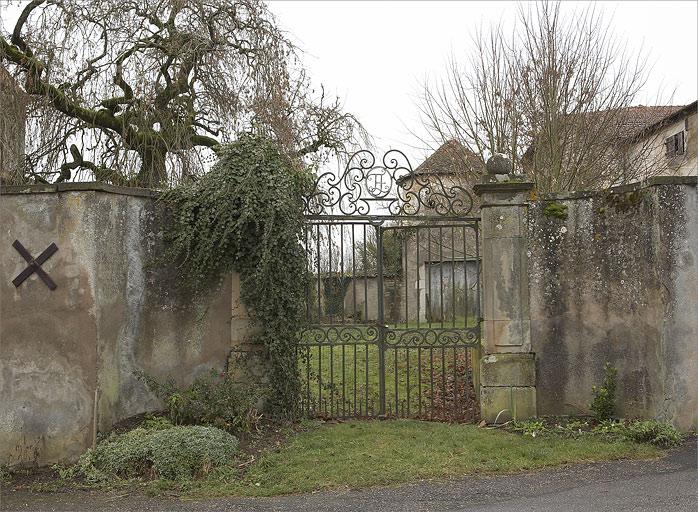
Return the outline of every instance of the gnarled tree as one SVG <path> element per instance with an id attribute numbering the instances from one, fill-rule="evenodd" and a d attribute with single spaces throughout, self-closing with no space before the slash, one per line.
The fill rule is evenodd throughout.
<path id="1" fill-rule="evenodd" d="M 255 131 L 273 139 L 285 154 L 298 162 L 324 158 L 330 152 L 344 152 L 362 129 L 354 117 L 344 112 L 338 101 L 327 101 L 323 92 L 314 94 L 294 47 L 276 25 L 265 5 L 258 0 L 33 0 L 24 7 L 13 29 L 0 35 L 0 56 L 34 99 L 28 131 L 29 149 L 24 178 L 40 181 L 95 179 L 120 184 L 162 187 L 201 174 L 219 144 L 231 141 L 241 131 Z"/>

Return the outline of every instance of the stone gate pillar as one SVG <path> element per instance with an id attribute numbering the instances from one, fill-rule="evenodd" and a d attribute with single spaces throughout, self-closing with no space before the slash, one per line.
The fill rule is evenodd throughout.
<path id="1" fill-rule="evenodd" d="M 500 157 L 493 157 L 487 164 L 488 174 L 484 176 L 483 183 L 474 186 L 474 191 L 481 198 L 482 260 L 482 307 L 484 322 L 484 355 L 480 362 L 481 384 L 480 391 L 481 417 L 491 423 L 498 417 L 499 422 L 511 419 L 524 419 L 536 416 L 535 359 L 531 351 L 528 272 L 527 265 L 527 198 L 533 188 L 533 183 L 512 180 L 511 175 L 497 173 L 504 168 L 507 173 L 512 166 Z"/>

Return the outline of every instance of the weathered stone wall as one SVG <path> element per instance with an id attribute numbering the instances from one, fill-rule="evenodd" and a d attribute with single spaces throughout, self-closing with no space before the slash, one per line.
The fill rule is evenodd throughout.
<path id="1" fill-rule="evenodd" d="M 196 301 L 178 291 L 173 269 L 150 263 L 159 246 L 154 199 L 149 191 L 92 184 L 68 184 L 57 186 L 8 187 L 0 191 L 0 463 L 50 463 L 73 459 L 92 443 L 94 396 L 97 389 L 97 418 L 100 431 L 125 418 L 161 406 L 135 374 L 138 370 L 162 380 L 172 378 L 183 385 L 210 368 L 223 368 L 231 348 L 231 279 L 227 279 L 203 301 Z M 17 238 L 35 258 L 54 241 L 59 250 L 42 266 L 58 286 L 53 292 L 34 274 L 16 289 L 11 280 L 27 266 L 12 244 Z"/>
<path id="2" fill-rule="evenodd" d="M 530 278 L 532 350 L 536 355 L 538 414 L 576 414 L 588 412 L 593 386 L 601 383 L 604 363 L 608 360 L 618 368 L 618 414 L 628 417 L 654 417 L 672 422 L 685 430 L 697 425 L 698 397 L 698 197 L 695 177 L 656 178 L 642 185 L 619 188 L 610 192 L 578 193 L 533 201 L 529 214 L 529 274 Z M 566 216 L 553 214 L 560 204 L 566 206 Z"/>

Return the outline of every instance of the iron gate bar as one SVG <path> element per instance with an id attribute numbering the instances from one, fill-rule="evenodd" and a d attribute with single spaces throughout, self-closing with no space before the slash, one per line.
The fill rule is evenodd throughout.
<path id="1" fill-rule="evenodd" d="M 378 292 L 378 313 L 379 335 L 378 346 L 379 368 L 379 400 L 380 408 L 379 417 L 384 417 L 386 413 L 385 401 L 385 337 L 384 300 L 383 302 L 384 294 L 383 283 L 384 279 L 383 266 L 383 231 L 381 225 L 376 229 L 377 235 L 377 255 L 376 260 Z"/>
<path id="2" fill-rule="evenodd" d="M 382 165 L 377 165 L 371 152 L 363 151 L 353 155 L 342 174 L 324 173 L 317 178 L 313 192 L 305 198 L 306 214 L 309 224 L 304 240 L 308 256 L 307 271 L 315 274 L 316 284 L 310 280 L 306 292 L 308 324 L 300 336 L 299 347 L 306 363 L 304 409 L 309 414 L 342 417 L 364 415 L 422 417 L 449 419 L 464 417 L 476 378 L 472 350 L 478 350 L 480 342 L 479 217 L 469 216 L 474 201 L 467 190 L 437 174 L 426 176 L 414 173 L 403 153 L 393 150 L 383 156 Z M 469 245 L 474 238 L 476 295 L 471 298 Z M 463 235 L 463 258 L 457 258 L 456 237 Z M 375 251 L 375 263 L 366 258 L 370 239 Z M 386 247 L 386 235 L 393 232 L 389 251 Z M 463 325 L 458 316 L 462 299 Z M 450 255 L 445 251 L 450 234 Z M 433 258 L 433 243 L 438 261 Z M 363 301 L 360 305 L 361 284 Z"/>

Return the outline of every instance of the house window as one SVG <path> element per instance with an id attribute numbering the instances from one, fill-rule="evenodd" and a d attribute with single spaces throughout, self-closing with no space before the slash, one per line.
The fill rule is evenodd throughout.
<path id="1" fill-rule="evenodd" d="M 667 157 L 672 158 L 676 156 L 683 155 L 685 151 L 685 133 L 686 132 L 682 131 L 670 137 L 665 140 L 666 154 Z"/>

